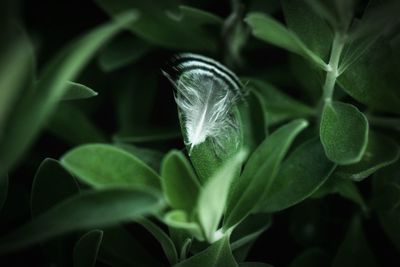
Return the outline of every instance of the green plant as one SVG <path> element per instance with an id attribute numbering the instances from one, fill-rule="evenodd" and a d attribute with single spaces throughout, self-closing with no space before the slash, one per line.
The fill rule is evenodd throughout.
<path id="1" fill-rule="evenodd" d="M 0 57 L 0 208 L 6 203 L 0 218 L 13 218 L 13 207 L 30 206 L 21 226 L 15 227 L 5 219 L 6 230 L 0 238 L 0 254 L 21 253 L 39 243 L 48 262 L 61 266 L 166 266 L 189 267 L 271 266 L 265 263 L 250 262 L 249 252 L 258 250 L 256 240 L 269 239 L 263 233 L 281 223 L 288 234 L 271 240 L 272 243 L 293 242 L 296 246 L 284 259 L 270 264 L 292 266 L 387 266 L 382 247 L 387 246 L 396 254 L 400 248 L 400 174 L 400 145 L 399 1 L 379 1 L 331 0 L 232 1 L 230 15 L 224 18 L 197 7 L 181 5 L 172 0 L 156 1 L 96 0 L 96 4 L 112 17 L 111 21 L 88 32 L 66 46 L 36 74 L 36 51 L 26 32 L 19 27 L 7 26 L 18 34 L 17 38 L 7 38 Z M 223 143 L 208 138 L 191 142 L 181 106 L 178 112 L 173 97 L 174 91 L 160 71 L 168 57 L 185 50 L 220 58 L 240 76 L 246 95 L 239 101 L 233 101 L 228 113 L 223 113 L 235 127 L 222 127 Z M 23 196 L 29 196 L 29 205 L 13 190 L 14 176 L 31 174 L 39 159 L 41 163 L 35 174 L 30 192 L 24 191 Z M 54 138 L 61 146 L 54 159 L 44 158 L 37 140 Z M 97 113 L 116 115 L 117 129 L 88 118 Z M 366 235 L 364 226 L 385 233 L 388 238 L 375 245 L 376 235 Z M 143 241 L 149 234 L 158 242 L 150 252 Z M 325 205 L 339 210 L 338 214 L 324 211 Z M 268 63 L 275 53 L 278 63 Z M 161 249 L 166 258 L 156 257 Z M 277 19 L 282 11 L 285 23 Z M 32 182 L 23 181 L 25 187 Z"/>

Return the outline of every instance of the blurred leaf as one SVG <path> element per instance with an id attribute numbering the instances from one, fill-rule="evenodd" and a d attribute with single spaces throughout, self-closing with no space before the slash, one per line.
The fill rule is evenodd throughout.
<path id="1" fill-rule="evenodd" d="M 380 169 L 395 162 L 399 157 L 400 153 L 399 146 L 392 140 L 384 135 L 370 131 L 369 134 L 367 147 L 363 157 L 360 162 L 350 165 L 344 166 L 340 166 L 336 171 L 336 175 L 340 176 L 344 178 L 349 178 L 355 181 L 361 181 L 375 172 Z"/>
<path id="2" fill-rule="evenodd" d="M 58 161 L 50 158 L 46 158 L 39 167 L 35 175 L 32 186 L 31 195 L 31 208 L 32 216 L 35 217 L 39 215 L 65 199 L 79 193 L 79 187 L 75 180 L 61 165 Z"/>
<path id="3" fill-rule="evenodd" d="M 228 201 L 224 223 L 224 228 L 228 229 L 243 220 L 251 211 L 269 188 L 276 176 L 280 164 L 294 139 L 308 124 L 306 120 L 296 120 L 283 126 L 274 132 L 264 140 L 258 148 L 251 155 L 245 166 L 241 177 L 237 180 L 233 181 Z"/>
<path id="4" fill-rule="evenodd" d="M 300 55 L 309 60 L 321 68 L 326 70 L 328 66 L 320 57 L 309 49 L 300 39 L 295 33 L 289 30 L 283 25 L 277 21 L 273 18 L 265 14 L 254 12 L 247 15 L 245 21 L 248 23 L 252 30 L 253 35 L 258 38 L 273 45 L 283 48 L 289 51 Z"/>
<path id="5" fill-rule="evenodd" d="M 143 248 L 141 243 L 133 238 L 130 232 L 126 230 L 121 226 L 117 226 L 112 228 L 108 228 L 104 230 L 102 242 L 99 253 L 99 261 L 104 262 L 111 266 L 116 267 L 131 267 L 133 266 L 138 267 L 159 266 L 163 266 L 160 262 L 149 254 L 149 252 Z"/>
<path id="6" fill-rule="evenodd" d="M 80 146 L 69 151 L 61 159 L 61 164 L 75 175 L 82 181 L 96 188 L 123 187 L 144 188 L 157 192 L 161 189 L 159 176 L 143 162 L 136 157 L 129 153 L 112 145 L 100 144 L 89 144 Z"/>
<path id="7" fill-rule="evenodd" d="M 369 128 L 367 119 L 364 114 L 359 111 L 356 107 L 350 104 L 335 101 L 326 103 L 323 110 L 320 126 L 320 138 L 325 151 L 328 158 L 339 165 L 345 165 L 357 163 L 361 160 L 367 147 L 368 141 L 368 136 Z"/>
<path id="8" fill-rule="evenodd" d="M 318 189 L 328 178 L 333 171 L 335 166 L 326 156 L 323 148 L 318 139 L 312 139 L 302 144 L 293 152 L 289 156 L 282 164 L 276 178 L 273 181 L 267 193 L 258 206 L 259 210 L 266 212 L 275 212 L 287 208 L 296 204 L 305 199 Z"/>
<path id="9" fill-rule="evenodd" d="M 172 210 L 166 214 L 164 218 L 164 222 L 170 227 L 186 231 L 188 233 L 192 236 L 196 237 L 200 241 L 204 240 L 204 239 L 200 226 L 195 222 L 190 221 L 188 215 L 185 211 L 179 210 Z"/>
<path id="10" fill-rule="evenodd" d="M 330 52 L 330 48 L 333 40 L 333 34 L 331 30 L 324 20 L 313 11 L 304 1 L 292 0 L 283 0 L 281 2 L 286 22 L 290 30 L 296 33 L 301 40 L 306 44 L 308 48 L 321 58 L 322 60 L 327 61 Z"/>
<path id="11" fill-rule="evenodd" d="M 158 173 L 160 169 L 162 160 L 164 156 L 162 152 L 155 150 L 136 146 L 124 143 L 116 143 L 115 146 L 120 148 L 130 153 L 134 156 L 138 158 L 151 168 L 156 172 Z"/>
<path id="12" fill-rule="evenodd" d="M 294 99 L 282 92 L 278 89 L 272 85 L 264 81 L 252 78 L 245 78 L 244 80 L 249 82 L 248 87 L 258 92 L 263 101 L 264 107 L 267 113 L 266 118 L 269 125 L 271 125 L 287 120 L 298 118 L 311 116 L 315 113 L 312 108 Z"/>
<path id="13" fill-rule="evenodd" d="M 9 183 L 9 178 L 6 174 L 4 178 L 0 178 L 0 213 L 7 199 Z"/>
<path id="14" fill-rule="evenodd" d="M 310 248 L 308 249 L 307 249 L 299 255 L 293 260 L 289 266 L 290 267 L 313 267 L 330 266 L 330 257 L 326 252 L 319 248 Z"/>
<path id="15" fill-rule="evenodd" d="M 166 155 L 163 161 L 161 171 L 161 182 L 165 197 L 173 209 L 181 209 L 187 212 L 187 213 L 191 215 L 196 205 L 200 187 L 199 183 L 190 163 L 182 153 L 176 150 L 173 150 Z"/>
<path id="16" fill-rule="evenodd" d="M 270 227 L 272 223 L 272 219 L 270 214 L 252 214 L 242 221 L 234 230 L 231 235 L 231 246 L 232 252 L 256 240 L 264 231 Z"/>
<path id="17" fill-rule="evenodd" d="M 73 105 L 66 103 L 61 103 L 56 109 L 51 116 L 46 128 L 50 133 L 72 145 L 78 145 L 86 143 L 100 142 L 105 142 L 108 140 L 104 134 L 80 109 Z"/>
<path id="18" fill-rule="evenodd" d="M 108 45 L 101 51 L 98 58 L 98 62 L 101 69 L 105 72 L 110 72 L 126 66 L 126 65 L 135 63 L 152 49 L 150 45 L 138 38 L 136 38 L 131 35 L 122 35 L 117 37 Z"/>
<path id="19" fill-rule="evenodd" d="M 375 210 L 378 214 L 382 226 L 387 235 L 395 245 L 398 251 L 400 251 L 400 229 L 399 231 L 400 220 L 400 159 L 396 163 L 382 169 L 375 174 L 373 180 L 373 190 L 374 196 L 373 201 Z"/>
<path id="20" fill-rule="evenodd" d="M 222 19 L 208 12 L 185 6 L 178 6 L 178 1 L 174 0 L 170 0 L 159 2 L 153 2 L 141 0 L 140 1 L 114 0 L 96 0 L 97 4 L 106 11 L 109 15 L 114 16 L 125 10 L 138 9 L 141 15 L 137 23 L 130 25 L 130 30 L 134 33 L 151 43 L 173 49 L 197 50 L 214 51 L 217 47 L 217 36 L 207 31 L 204 26 L 213 26 L 218 31 L 222 24 Z"/>
<path id="21" fill-rule="evenodd" d="M 242 165 L 247 156 L 247 152 L 242 150 L 224 163 L 210 178 L 204 186 L 200 193 L 198 201 L 198 218 L 204 232 L 208 241 L 211 242 L 215 241 L 216 236 L 215 235 L 227 204 L 229 191 L 233 180 L 235 177 L 237 167 Z"/>
<path id="22" fill-rule="evenodd" d="M 103 235 L 103 231 L 99 230 L 93 230 L 88 232 L 81 237 L 76 244 L 74 248 L 73 261 L 73 267 L 94 267 L 96 262 Z"/>
<path id="23" fill-rule="evenodd" d="M 378 266 L 373 252 L 369 246 L 366 238 L 362 229 L 361 221 L 359 217 L 355 217 L 352 221 L 347 232 L 345 237 L 337 252 L 332 264 L 332 267 L 373 267 Z"/>
<path id="24" fill-rule="evenodd" d="M 229 238 L 230 237 L 226 236 L 214 243 L 209 247 L 203 251 L 195 255 L 188 259 L 181 262 L 173 267 L 197 267 L 201 266 L 214 267 L 236 267 L 238 266 L 233 257 L 229 245 Z"/>
<path id="25" fill-rule="evenodd" d="M 382 40 L 377 42 L 365 53 L 349 68 L 339 76 L 338 83 L 345 92 L 358 101 L 373 109 L 400 114 L 400 90 L 397 89 L 400 82 L 397 65 L 398 57 L 395 56 L 395 50 Z"/>
<path id="26" fill-rule="evenodd" d="M 160 228 L 155 224 L 149 220 L 145 218 L 142 218 L 137 221 L 139 222 L 142 226 L 152 234 L 155 239 L 157 239 L 161 246 L 170 264 L 173 265 L 177 263 L 178 261 L 178 255 L 174 244 L 168 235 Z"/>
<path id="27" fill-rule="evenodd" d="M 112 86 L 119 90 L 116 96 L 116 113 L 118 121 L 118 131 L 115 138 L 123 141 L 136 142 L 127 139 L 137 136 L 142 137 L 158 135 L 160 131 L 150 128 L 150 123 L 151 115 L 155 108 L 155 102 L 157 90 L 157 85 L 159 70 L 155 70 L 147 67 L 140 66 L 129 71 L 129 74 L 118 78 Z"/>
<path id="28" fill-rule="evenodd" d="M 13 115 L 13 121 L 7 127 L 0 144 L 0 174 L 3 174 L 13 167 L 36 137 L 48 117 L 64 94 L 67 87 L 66 82 L 75 78 L 84 66 L 101 46 L 118 32 L 126 25 L 133 22 L 137 17 L 137 13 L 129 12 L 117 17 L 113 22 L 108 23 L 93 30 L 69 45 L 64 49 L 47 65 L 43 74 L 31 92 L 24 97 L 16 108 Z"/>
<path id="29" fill-rule="evenodd" d="M 159 205 L 159 201 L 154 195 L 134 189 L 123 189 L 119 188 L 93 191 L 82 193 L 69 198 L 53 207 L 35 218 L 30 222 L 3 236 L 0 240 L 0 253 L 4 253 L 14 251 L 34 244 L 72 231 L 109 226 L 124 221 L 129 221 L 138 217 L 155 211 Z"/>
<path id="30" fill-rule="evenodd" d="M 7 123 L 11 123 L 9 117 L 13 113 L 13 108 L 18 101 L 18 99 L 24 92 L 28 92 L 31 86 L 33 73 L 34 58 L 32 45 L 29 39 L 23 34 L 7 49 L 2 51 L 1 50 L 0 59 L 0 135 L 0 142 L 6 129 Z"/>
<path id="31" fill-rule="evenodd" d="M 255 91 L 251 91 L 247 97 L 246 96 L 246 101 L 241 102 L 238 107 L 242 126 L 243 138 L 243 147 L 245 147 L 252 151 L 263 141 L 266 136 L 268 130 L 267 125 L 266 111 L 265 111 L 262 97 L 259 93 Z"/>
<path id="32" fill-rule="evenodd" d="M 31 201 L 30 205 L 32 217 L 34 218 L 45 212 L 62 201 L 79 193 L 79 186 L 73 177 L 63 168 L 59 162 L 53 159 L 46 158 L 40 165 L 36 173 L 32 184 L 31 195 Z M 42 242 L 41 246 L 45 255 L 48 259 L 50 263 L 55 264 L 60 267 L 65 266 L 70 266 L 72 263 L 71 255 L 73 247 L 78 237 L 73 234 L 70 234 L 50 240 L 46 242 Z"/>
<path id="33" fill-rule="evenodd" d="M 98 93 L 96 92 L 92 89 L 82 84 L 76 83 L 77 82 L 68 81 L 66 90 L 62 98 L 62 100 L 68 100 L 83 99 L 92 97 L 97 96 Z"/>
<path id="34" fill-rule="evenodd" d="M 141 129 L 136 132 L 131 134 L 132 135 L 125 136 L 121 134 L 117 134 L 112 138 L 115 142 L 140 143 L 148 143 L 155 142 L 168 141 L 181 138 L 181 133 L 176 129 L 169 129 L 163 128 L 165 129 L 147 129 L 145 130 Z"/>

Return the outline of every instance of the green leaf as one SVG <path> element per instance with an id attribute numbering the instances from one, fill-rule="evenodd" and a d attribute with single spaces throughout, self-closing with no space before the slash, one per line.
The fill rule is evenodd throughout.
<path id="1" fill-rule="evenodd" d="M 330 266 L 330 256 L 323 250 L 319 248 L 309 248 L 303 252 L 294 259 L 289 266 L 290 267 L 313 267 Z"/>
<path id="2" fill-rule="evenodd" d="M 323 111 L 320 126 L 320 138 L 328 158 L 339 165 L 346 165 L 359 162 L 362 158 L 367 147 L 368 141 L 368 136 L 369 128 L 367 118 L 354 105 L 334 101 L 326 103 Z"/>
<path id="3" fill-rule="evenodd" d="M 373 178 L 373 201 L 375 210 L 378 214 L 382 226 L 386 234 L 395 245 L 398 251 L 400 251 L 400 229 L 399 231 L 400 220 L 400 159 L 396 163 L 382 169 L 375 174 Z"/>
<path id="4" fill-rule="evenodd" d="M 272 222 L 272 217 L 268 214 L 254 214 L 249 216 L 240 223 L 233 231 L 231 235 L 231 246 L 232 252 L 256 240 L 256 239 L 260 235 L 267 229 L 271 226 Z"/>
<path id="5" fill-rule="evenodd" d="M 247 152 L 242 150 L 222 165 L 206 183 L 200 193 L 197 205 L 198 211 L 198 218 L 207 239 L 210 243 L 215 241 L 218 237 L 216 231 L 218 227 L 227 203 L 229 191 L 232 182 L 235 177 L 237 167 L 242 165 L 246 157 Z"/>
<path id="6" fill-rule="evenodd" d="M 173 265 L 177 263 L 178 261 L 178 255 L 175 246 L 173 242 L 167 234 L 155 224 L 149 220 L 145 218 L 142 218 L 137 221 L 156 238 L 160 244 L 170 264 Z"/>
<path id="7" fill-rule="evenodd" d="M 92 89 L 82 84 L 76 83 L 77 82 L 68 81 L 67 84 L 64 95 L 63 94 L 62 100 L 68 100 L 83 99 L 92 97 L 97 96 L 98 93 L 96 92 Z"/>
<path id="8" fill-rule="evenodd" d="M 47 158 L 42 162 L 37 171 L 34 178 L 31 191 L 31 208 L 32 216 L 35 217 L 46 211 L 58 203 L 74 195 L 79 193 L 79 187 L 75 180 L 61 165 L 57 160 Z"/>
<path id="9" fill-rule="evenodd" d="M 224 133 L 227 137 L 222 139 L 219 147 L 223 147 L 223 150 L 217 149 L 210 138 L 207 138 L 204 142 L 193 147 L 190 156 L 191 161 L 201 184 L 205 184 L 211 176 L 213 176 L 218 169 L 222 167 L 225 161 L 237 154 L 240 148 L 244 147 L 243 140 L 244 131 L 239 111 L 237 106 L 232 108 L 232 116 L 234 116 L 239 125 L 239 130 L 229 130 Z M 186 131 L 182 122 L 181 116 L 179 113 L 181 123 L 182 135 L 186 141 Z M 237 166 L 236 171 L 237 175 L 239 175 L 240 168 Z M 190 147 L 186 146 L 187 151 L 190 151 Z"/>
<path id="10" fill-rule="evenodd" d="M 95 265 L 103 235 L 103 231 L 99 230 L 93 230 L 88 232 L 79 239 L 74 248 L 73 261 L 73 267 L 94 267 Z"/>
<path id="11" fill-rule="evenodd" d="M 271 125 L 284 121 L 292 119 L 311 116 L 315 113 L 312 108 L 292 98 L 281 91 L 277 88 L 270 84 L 264 81 L 252 78 L 244 78 L 243 80 L 248 82 L 248 86 L 251 90 L 255 90 L 260 96 L 264 105 L 264 109 L 267 111 L 266 117 L 268 124 Z"/>
<path id="12" fill-rule="evenodd" d="M 57 236 L 74 231 L 88 229 L 98 227 L 104 227 L 116 224 L 125 221 L 130 221 L 140 216 L 154 212 L 156 208 L 159 208 L 159 201 L 154 195 L 134 189 L 123 189 L 119 188 L 85 192 L 74 196 L 52 207 L 52 208 L 38 216 L 26 224 L 7 234 L 0 239 L 0 253 L 4 253 L 14 251 Z"/>
<path id="13" fill-rule="evenodd" d="M 9 183 L 9 178 L 7 174 L 5 177 L 0 177 L 0 212 L 3 207 L 7 199 Z"/>
<path id="14" fill-rule="evenodd" d="M 114 0 L 96 0 L 96 3 L 110 15 L 114 16 L 125 10 L 138 9 L 141 15 L 137 24 L 130 25 L 129 29 L 138 36 L 151 43 L 173 49 L 177 49 L 211 51 L 215 51 L 217 47 L 217 36 L 206 30 L 204 26 L 213 27 L 218 31 L 222 24 L 222 19 L 210 13 L 195 8 L 184 6 L 178 6 L 178 1 L 174 0 L 169 0 L 158 3 L 141 0 L 140 1 Z"/>
<path id="15" fill-rule="evenodd" d="M 90 144 L 80 146 L 69 151 L 61 159 L 61 164 L 82 181 L 96 188 L 123 187 L 144 188 L 157 191 L 161 189 L 159 176 L 143 162 L 131 154 L 123 150 L 111 145 L 101 144 Z"/>
<path id="16" fill-rule="evenodd" d="M 0 136 L 0 142 L 5 131 L 7 123 L 11 123 L 9 119 L 18 100 L 18 98 L 28 91 L 32 85 L 34 61 L 33 47 L 30 41 L 24 33 L 18 33 L 22 36 L 17 36 L 16 40 L 9 45 L 8 49 L 1 51 L 0 56 Z"/>
<path id="17" fill-rule="evenodd" d="M 395 162 L 399 158 L 400 152 L 399 147 L 394 141 L 382 134 L 377 133 L 370 131 L 368 139 L 368 144 L 365 152 L 363 157 L 360 162 L 351 165 L 343 166 L 339 167 L 336 171 L 336 175 L 345 178 L 349 178 L 355 181 L 361 181 L 375 172 L 380 169 Z"/>
<path id="18" fill-rule="evenodd" d="M 109 72 L 114 71 L 123 67 L 129 64 L 132 64 L 136 62 L 145 55 L 151 50 L 151 46 L 144 41 L 136 37 L 129 35 L 121 35 L 116 38 L 100 52 L 98 59 L 99 67 L 105 72 Z"/>
<path id="19" fill-rule="evenodd" d="M 46 128 L 50 133 L 72 145 L 78 145 L 86 143 L 100 142 L 106 142 L 107 139 L 103 132 L 89 119 L 87 115 L 83 113 L 80 109 L 73 105 L 66 103 L 60 103 L 53 114 L 51 116 L 50 120 L 47 125 Z"/>
<path id="20" fill-rule="evenodd" d="M 130 153 L 141 160 L 142 161 L 158 173 L 160 169 L 162 160 L 163 158 L 163 153 L 157 150 L 150 149 L 136 146 L 124 143 L 117 143 L 114 145 Z"/>
<path id="21" fill-rule="evenodd" d="M 246 97 L 246 101 L 239 103 L 238 107 L 241 121 L 243 136 L 243 147 L 245 147 L 252 151 L 264 140 L 268 130 L 267 123 L 266 112 L 264 108 L 263 100 L 261 94 L 255 91 L 250 91 L 249 95 Z"/>
<path id="22" fill-rule="evenodd" d="M 233 257 L 229 245 L 229 237 L 225 235 L 225 237 L 214 243 L 210 247 L 186 260 L 182 261 L 173 267 L 198 267 L 202 266 L 213 267 L 236 267 L 238 266 Z"/>
<path id="23" fill-rule="evenodd" d="M 81 70 L 99 48 L 117 33 L 125 26 L 133 22 L 137 17 L 137 13 L 130 12 L 119 16 L 112 22 L 99 27 L 93 30 L 69 45 L 64 49 L 48 64 L 39 80 L 35 85 L 35 89 L 25 95 L 14 111 L 13 116 L 13 121 L 7 127 L 0 144 L 0 173 L 4 173 L 13 167 L 36 137 L 43 125 L 65 93 L 67 81 L 74 80 Z"/>
<path id="24" fill-rule="evenodd" d="M 345 92 L 353 98 L 369 107 L 380 111 L 389 112 L 400 114 L 400 91 L 397 89 L 400 82 L 400 77 L 398 74 L 398 57 L 396 57 L 396 48 L 390 47 L 389 43 L 384 40 L 378 40 L 374 45 L 369 48 L 368 52 L 364 53 L 361 57 L 339 76 L 338 83 Z"/>
<path id="25" fill-rule="evenodd" d="M 361 221 L 359 217 L 355 217 L 352 221 L 344 239 L 338 250 L 331 267 L 373 267 L 378 266 L 373 252 L 369 246 L 366 238 L 362 229 Z"/>
<path id="26" fill-rule="evenodd" d="M 129 267 L 133 266 L 137 267 L 160 266 L 164 266 L 145 249 L 139 241 L 135 240 L 130 232 L 126 230 L 121 226 L 117 226 L 112 228 L 108 228 L 104 230 L 102 242 L 99 253 L 99 261 L 103 262 L 111 266 L 116 267 Z"/>
<path id="27" fill-rule="evenodd" d="M 229 197 L 224 224 L 224 228 L 227 229 L 237 224 L 247 216 L 270 187 L 278 171 L 280 164 L 294 139 L 308 124 L 306 120 L 296 120 L 280 128 L 267 137 L 263 142 L 252 154 L 245 166 L 241 177 L 233 183 Z"/>
<path id="28" fill-rule="evenodd" d="M 183 154 L 177 150 L 173 150 L 166 155 L 163 161 L 161 171 L 161 180 L 164 193 L 168 203 L 175 209 L 181 209 L 185 211 L 189 214 L 191 214 L 196 204 L 200 188 L 199 183 L 191 165 Z"/>
<path id="29" fill-rule="evenodd" d="M 312 139 L 302 144 L 293 152 L 289 156 L 282 164 L 275 180 L 274 179 L 266 196 L 262 200 L 258 206 L 263 212 L 275 212 L 287 208 L 296 204 L 305 199 L 318 189 L 328 178 L 335 168 L 335 164 L 330 161 L 325 155 L 324 150 L 318 139 Z"/>
<path id="30" fill-rule="evenodd" d="M 300 55 L 314 63 L 321 68 L 327 71 L 328 67 L 327 64 L 316 54 L 309 49 L 300 39 L 295 33 L 289 30 L 283 25 L 277 21 L 273 18 L 265 14 L 255 12 L 250 14 L 244 19 L 249 25 L 252 30 L 253 35 L 258 38 L 273 45 L 283 48 L 289 51 Z"/>
<path id="31" fill-rule="evenodd" d="M 189 218 L 188 214 L 184 211 L 180 210 L 173 210 L 169 212 L 164 216 L 164 222 L 170 227 L 186 231 L 188 233 L 192 236 L 196 237 L 199 241 L 203 241 L 204 239 L 200 226 L 195 222 L 190 221 Z"/>
<path id="32" fill-rule="evenodd" d="M 289 28 L 298 35 L 299 38 L 306 44 L 308 48 L 325 61 L 328 60 L 330 49 L 333 39 L 333 34 L 328 24 L 307 5 L 303 1 L 291 0 L 283 0 L 281 2 L 286 22 Z"/>

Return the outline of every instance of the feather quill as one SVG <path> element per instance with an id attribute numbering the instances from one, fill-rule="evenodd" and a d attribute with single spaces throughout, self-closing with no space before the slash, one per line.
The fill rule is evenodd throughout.
<path id="1" fill-rule="evenodd" d="M 181 54 L 175 59 L 174 68 L 177 72 L 176 79 L 172 79 L 170 75 L 166 74 L 168 78 L 172 81 L 176 89 L 175 98 L 183 124 L 186 138 L 185 142 L 189 149 L 189 155 L 194 147 L 202 143 L 209 137 L 212 144 L 223 150 L 224 139 L 229 138 L 232 131 L 238 131 L 238 123 L 232 113 L 232 107 L 243 97 L 242 86 L 238 78 L 234 74 L 221 64 L 211 59 L 201 56 L 193 54 Z"/>

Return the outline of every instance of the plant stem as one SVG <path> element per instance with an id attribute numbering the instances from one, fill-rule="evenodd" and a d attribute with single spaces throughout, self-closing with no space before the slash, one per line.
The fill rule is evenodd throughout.
<path id="1" fill-rule="evenodd" d="M 340 57 L 344 47 L 345 41 L 343 35 L 337 33 L 334 37 L 333 43 L 328 66 L 331 68 L 327 73 L 325 81 L 323 88 L 323 101 L 326 102 L 331 102 L 337 77 L 339 76 L 339 72 L 338 70 Z"/>

